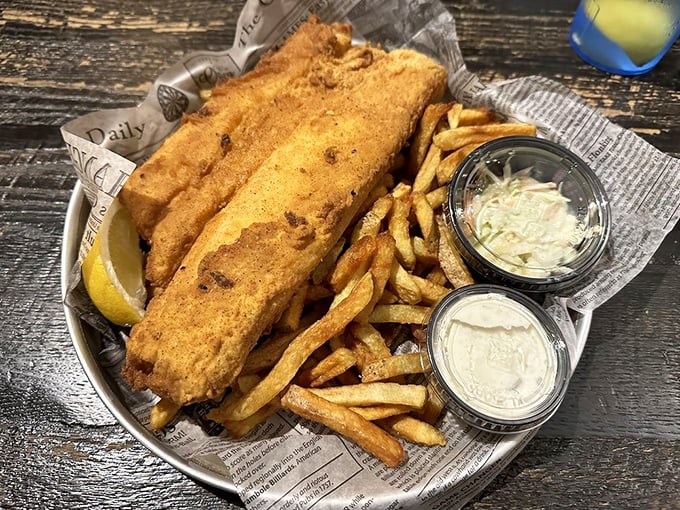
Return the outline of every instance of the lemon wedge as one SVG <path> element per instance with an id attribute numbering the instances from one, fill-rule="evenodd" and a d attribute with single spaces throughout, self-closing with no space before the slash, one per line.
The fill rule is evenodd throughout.
<path id="1" fill-rule="evenodd" d="M 146 295 L 143 272 L 143 255 L 139 246 L 139 239 L 130 215 L 117 199 L 114 199 L 101 224 L 93 245 L 82 264 L 82 274 L 85 287 L 93 303 L 108 320 L 117 325 L 130 326 L 140 321 L 144 314 Z"/>

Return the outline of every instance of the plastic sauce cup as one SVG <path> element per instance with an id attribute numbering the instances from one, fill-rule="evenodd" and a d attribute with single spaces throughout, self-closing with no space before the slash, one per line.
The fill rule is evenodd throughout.
<path id="1" fill-rule="evenodd" d="M 581 282 L 602 256 L 607 245 L 610 229 L 610 208 L 603 186 L 589 167 L 582 160 L 562 146 L 546 140 L 530 137 L 505 137 L 486 143 L 475 150 L 463 161 L 454 174 L 444 210 L 451 239 L 465 261 L 482 280 L 527 292 L 540 293 L 567 291 Z"/>
<path id="2" fill-rule="evenodd" d="M 563 400 L 571 371 L 568 349 L 562 333 L 553 319 L 535 302 L 519 292 L 496 285 L 479 284 L 461 288 L 448 295 L 435 307 L 427 326 L 427 357 L 431 368 L 428 376 L 431 387 L 449 410 L 474 427 L 496 433 L 513 433 L 537 428 L 553 415 Z"/>

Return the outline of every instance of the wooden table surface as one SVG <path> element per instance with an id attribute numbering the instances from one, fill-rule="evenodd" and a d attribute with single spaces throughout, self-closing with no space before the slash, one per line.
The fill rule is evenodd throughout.
<path id="1" fill-rule="evenodd" d="M 58 129 L 67 121 L 94 110 L 138 104 L 158 72 L 191 50 L 227 48 L 233 41 L 235 20 L 243 2 L 209 0 L 187 1 L 37 0 L 2 1 L 0 21 L 0 255 L 0 508 L 226 508 L 238 500 L 192 481 L 147 451 L 116 422 L 91 388 L 72 347 L 62 310 L 59 267 L 60 245 L 66 209 L 76 179 Z M 680 348 L 678 320 L 680 305 L 680 229 L 675 227 L 644 271 L 595 314 L 589 339 L 562 408 L 512 464 L 469 504 L 469 508 L 680 508 Z M 472 2 L 446 2 L 456 19 L 459 38 L 469 68 L 488 81 L 538 73 L 567 85 L 616 122 L 636 132 L 664 152 L 680 157 L 680 46 L 676 45 L 653 72 L 639 78 L 612 77 L 581 62 L 567 44 L 567 32 L 577 0 L 476 0 Z"/>

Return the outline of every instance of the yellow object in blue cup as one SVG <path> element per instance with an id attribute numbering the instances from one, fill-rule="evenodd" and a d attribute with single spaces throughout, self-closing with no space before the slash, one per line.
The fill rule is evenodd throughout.
<path id="1" fill-rule="evenodd" d="M 581 0 L 574 17 L 569 35 L 570 44 L 574 50 L 584 61 L 606 72 L 623 75 L 636 75 L 648 72 L 656 65 L 680 35 L 680 0 Z"/>

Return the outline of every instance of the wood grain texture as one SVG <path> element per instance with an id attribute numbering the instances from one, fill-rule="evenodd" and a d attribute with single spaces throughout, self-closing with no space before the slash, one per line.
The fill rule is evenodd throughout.
<path id="1" fill-rule="evenodd" d="M 231 508 L 234 497 L 197 484 L 148 452 L 120 427 L 95 394 L 74 353 L 62 313 L 59 262 L 64 215 L 75 179 L 58 130 L 64 122 L 91 111 L 138 104 L 158 72 L 189 51 L 226 49 L 233 39 L 235 19 L 243 2 L 213 0 L 146 2 L 20 0 L 0 3 L 0 198 L 0 458 L 0 508 Z M 595 313 L 588 343 L 561 409 L 508 468 L 466 507 L 473 509 L 596 508 L 680 508 L 680 331 L 677 315 L 680 304 L 680 229 L 675 227 L 642 274 Z M 640 78 L 613 77 L 582 63 L 566 43 L 569 23 L 577 1 L 477 0 L 470 2 L 446 2 L 457 21 L 457 35 L 469 68 L 486 81 L 540 74 L 565 84 L 614 121 L 634 131 L 663 151 L 680 157 L 680 48 L 677 44 L 654 71 Z"/>

